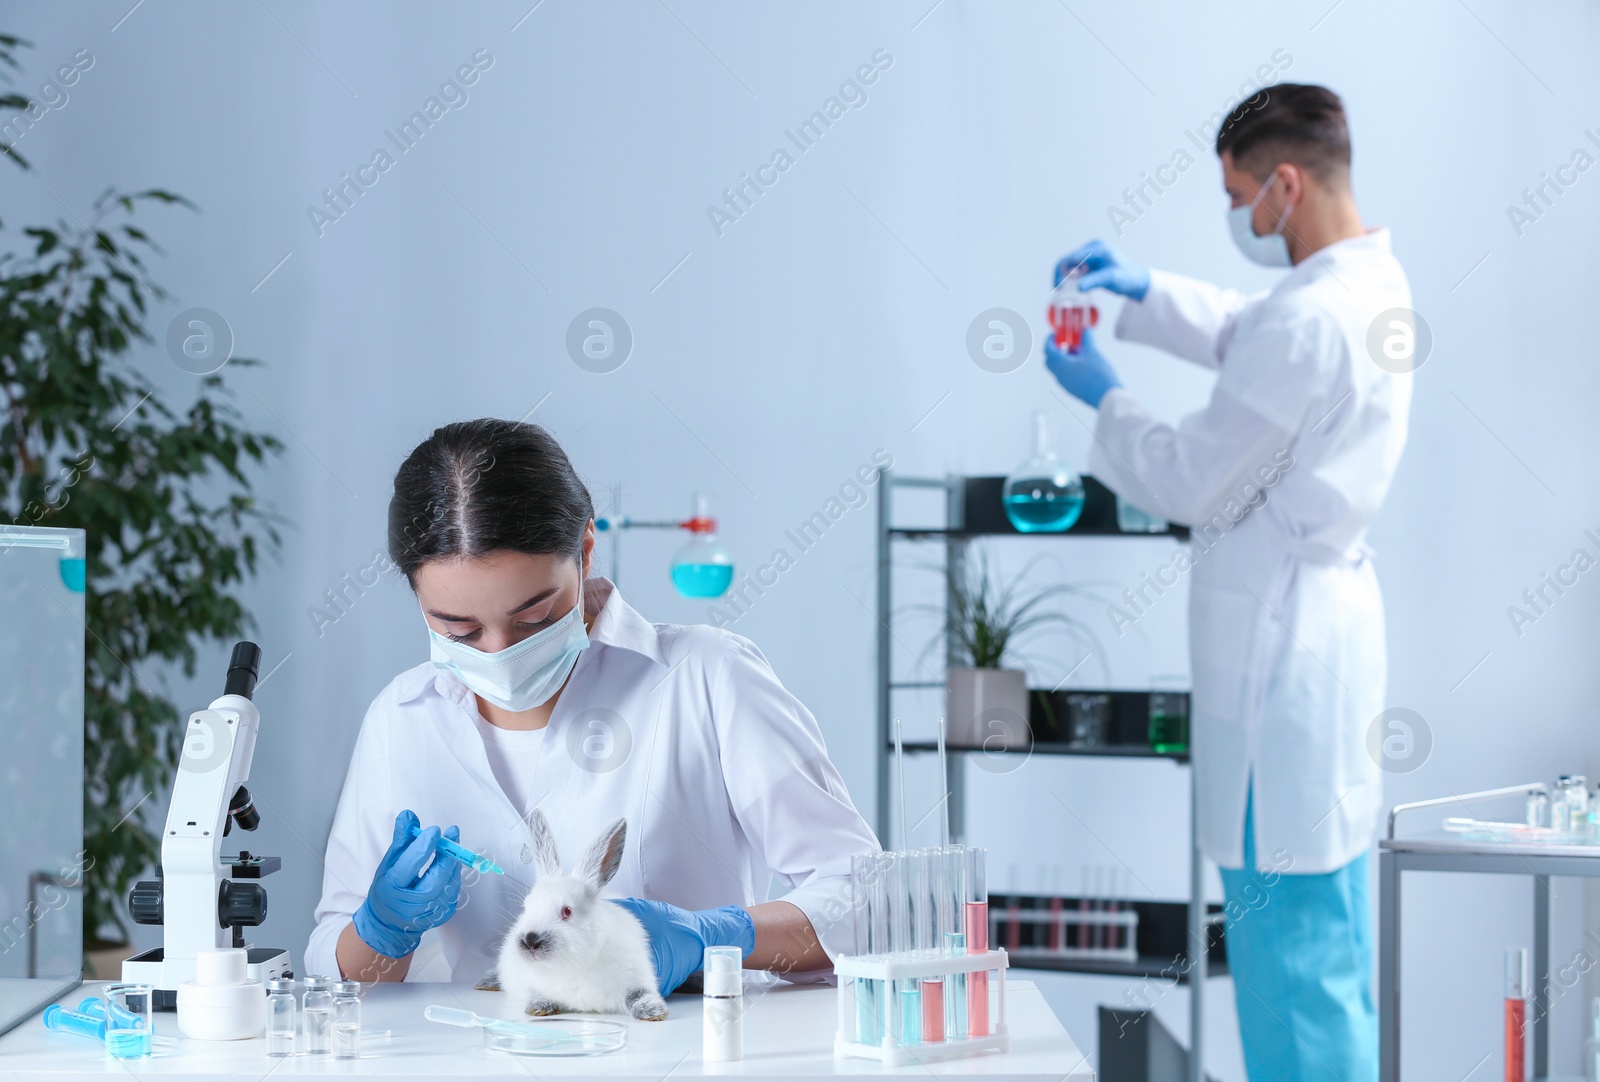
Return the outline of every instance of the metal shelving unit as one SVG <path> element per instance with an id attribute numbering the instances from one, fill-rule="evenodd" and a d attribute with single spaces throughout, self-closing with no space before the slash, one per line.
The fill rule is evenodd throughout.
<path id="1" fill-rule="evenodd" d="M 880 837 L 888 837 L 891 820 L 891 755 L 893 747 L 893 693 L 903 690 L 943 688 L 941 681 L 892 681 L 890 669 L 894 617 L 892 583 L 895 543 L 942 543 L 948 568 L 957 568 L 964 562 L 968 545 L 979 538 L 1004 536 L 1055 541 L 1092 536 L 1136 538 L 1188 538 L 1188 529 L 1174 526 L 1161 533 L 1127 534 L 1117 526 L 1114 495 L 1094 478 L 1085 476 L 1086 500 L 1082 515 L 1070 530 L 1058 533 L 1020 533 L 1004 519 L 1000 498 L 1004 478 L 982 477 L 913 478 L 878 470 L 877 561 L 877 713 L 878 717 L 876 826 Z M 1189 966 L 1181 979 L 1190 989 L 1190 1046 L 1188 1077 L 1193 1082 L 1204 1080 L 1202 1061 L 1205 978 L 1226 968 L 1208 969 L 1208 928 L 1219 923 L 1214 914 L 1208 916 L 1204 890 L 1204 860 L 1197 843 L 1195 789 L 1191 773 L 1190 845 L 1191 867 L 1187 928 Z M 1015 965 L 1090 975 L 1153 976 L 1172 967 L 1172 961 L 1141 958 L 1136 962 L 1035 958 L 1019 953 Z M 893 524 L 894 492 L 899 488 L 943 492 L 946 525 L 903 527 Z M 1110 757 L 1168 759 L 1180 768 L 1189 764 L 1187 755 L 1161 754 L 1143 746 L 1085 748 L 1039 743 L 1030 748 L 1032 753 Z M 957 840 L 965 838 L 965 763 L 961 749 L 949 749 L 946 782 L 952 835 Z M 906 753 L 934 751 L 933 743 L 905 743 Z"/>

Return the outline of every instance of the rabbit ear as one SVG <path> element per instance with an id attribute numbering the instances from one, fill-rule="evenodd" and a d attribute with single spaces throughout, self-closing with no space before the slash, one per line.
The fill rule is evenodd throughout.
<path id="1" fill-rule="evenodd" d="M 626 835 L 626 819 L 618 819 L 592 844 L 577 873 L 578 877 L 588 882 L 598 890 L 613 878 L 619 869 L 625 845 Z"/>
<path id="2" fill-rule="evenodd" d="M 540 809 L 536 808 L 531 812 L 528 821 L 530 829 L 535 866 L 541 876 L 560 874 L 561 870 L 555 841 L 546 817 Z"/>

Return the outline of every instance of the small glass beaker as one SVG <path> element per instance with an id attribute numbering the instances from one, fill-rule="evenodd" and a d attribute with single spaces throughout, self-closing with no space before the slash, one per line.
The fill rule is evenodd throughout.
<path id="1" fill-rule="evenodd" d="M 137 1058 L 151 1055 L 153 1027 L 153 994 L 151 985 L 130 983 L 109 984 L 103 991 L 106 1020 L 105 1042 L 107 1051 L 115 1058 Z"/>
<path id="2" fill-rule="evenodd" d="M 1168 521 L 1156 517 L 1133 505 L 1118 494 L 1116 505 L 1118 529 L 1124 533 L 1149 534 L 1163 533 L 1169 529 Z"/>
<path id="3" fill-rule="evenodd" d="M 1189 748 L 1189 697 L 1185 687 L 1185 678 L 1176 676 L 1159 676 L 1152 679 L 1148 708 L 1148 741 L 1152 751 L 1162 755 L 1186 755 Z"/>
<path id="4" fill-rule="evenodd" d="M 1110 726 L 1111 696 L 1105 693 L 1074 693 L 1067 696 L 1069 746 L 1080 748 L 1102 747 L 1107 741 Z"/>

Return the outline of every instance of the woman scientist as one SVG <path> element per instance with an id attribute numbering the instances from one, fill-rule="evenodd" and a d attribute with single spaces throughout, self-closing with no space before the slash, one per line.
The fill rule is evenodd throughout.
<path id="1" fill-rule="evenodd" d="M 402 672 L 376 697 L 361 726 L 328 841 L 323 890 L 306 954 L 306 971 L 362 980 L 403 980 L 424 932 L 435 927 L 454 981 L 474 981 L 488 974 L 533 878 L 530 811 L 542 808 L 569 867 L 608 822 L 625 816 L 629 827 L 622 866 L 610 885 L 649 932 L 661 993 L 668 994 L 699 968 L 706 945 L 739 946 L 749 967 L 798 973 L 825 968 L 847 943 L 849 857 L 878 847 L 829 759 L 814 717 L 781 683 L 752 642 L 709 626 L 654 625 L 629 606 L 609 580 L 589 577 L 595 536 L 591 498 L 555 439 L 534 425 L 488 419 L 442 426 L 412 452 L 395 475 L 387 546 L 418 597 L 432 660 Z M 497 860 L 505 875 L 465 873 L 455 860 L 428 860 L 441 833 L 435 824 L 449 822 L 445 835 Z M 781 900 L 763 901 L 774 874 L 791 887 Z"/>

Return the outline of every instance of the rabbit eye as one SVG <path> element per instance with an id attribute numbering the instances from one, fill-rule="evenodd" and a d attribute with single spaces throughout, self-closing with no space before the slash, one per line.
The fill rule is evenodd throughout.
<path id="1" fill-rule="evenodd" d="M 571 918 L 573 912 L 571 906 L 563 906 L 560 915 L 562 920 L 567 920 Z"/>

